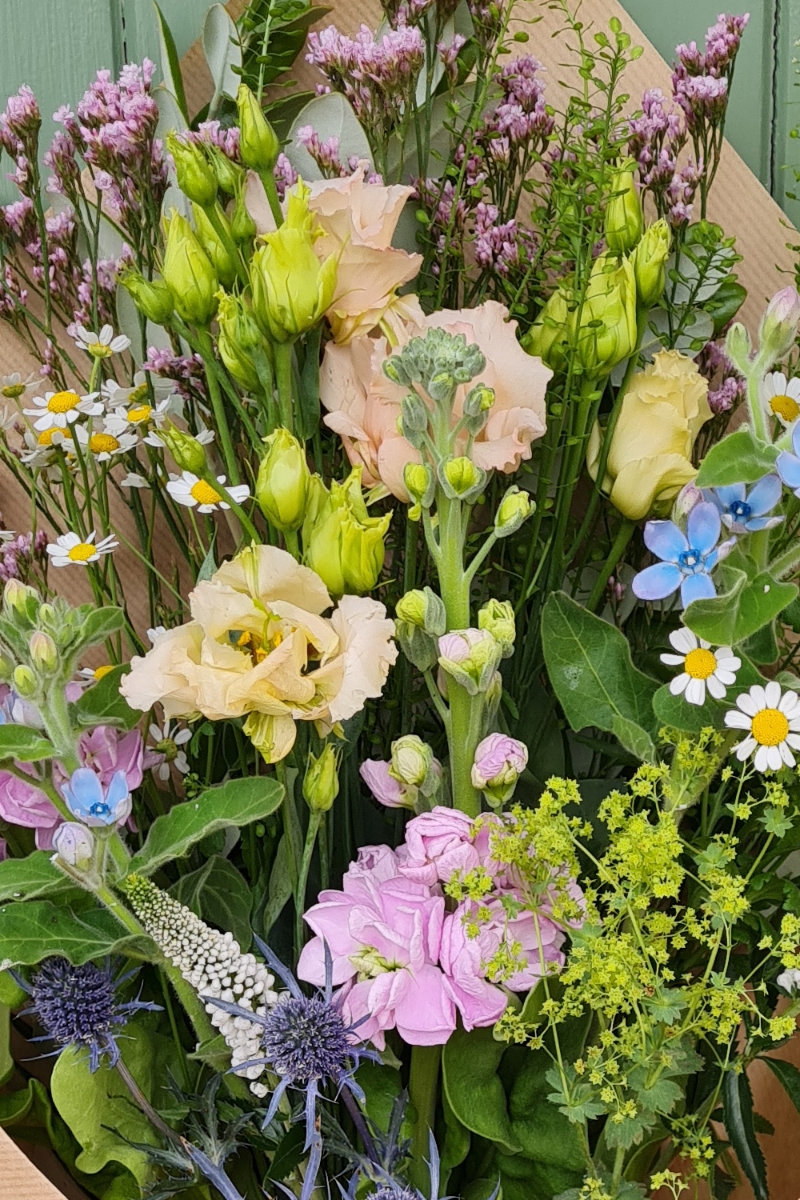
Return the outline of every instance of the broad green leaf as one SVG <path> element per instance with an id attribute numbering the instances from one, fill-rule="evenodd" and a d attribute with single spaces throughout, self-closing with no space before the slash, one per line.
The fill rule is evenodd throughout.
<path id="1" fill-rule="evenodd" d="M 738 483 L 754 483 L 774 470 L 777 453 L 776 447 L 758 442 L 748 426 L 738 429 L 710 448 L 701 464 L 696 481 L 697 487 L 709 487 L 726 486 Z"/>
<path id="2" fill-rule="evenodd" d="M 564 1200 L 570 1193 L 571 1188 L 575 1188 L 574 1195 L 576 1200 L 584 1174 L 583 1167 L 579 1173 L 557 1164 L 543 1164 L 535 1162 L 521 1155 L 514 1156 L 498 1153 L 496 1157 L 496 1166 L 500 1169 L 501 1200 L 550 1200 L 554 1197 Z M 617 1195 L 623 1195 L 621 1188 Z"/>
<path id="3" fill-rule="evenodd" d="M 221 97 L 225 95 L 234 100 L 238 89 L 239 77 L 233 68 L 242 66 L 242 53 L 236 26 L 224 6 L 218 3 L 212 5 L 207 11 L 203 25 L 202 38 L 204 52 L 214 86 L 214 93 L 209 110 L 209 115 L 213 116 Z"/>
<path id="4" fill-rule="evenodd" d="M 52 758 L 55 754 L 55 748 L 47 738 L 40 732 L 27 726 L 3 723 L 0 727 L 0 761 L 11 759 L 28 762 L 40 761 Z"/>
<path id="5" fill-rule="evenodd" d="M 693 601 L 685 610 L 684 622 L 693 632 L 713 645 L 726 645 L 735 646 L 751 637 L 775 619 L 785 607 L 797 597 L 798 589 L 795 584 L 778 581 L 765 571 L 748 581 L 744 572 L 734 568 L 726 568 L 723 563 L 722 578 L 728 589 L 714 598 Z"/>
<path id="6" fill-rule="evenodd" d="M 444 1086 L 453 1114 L 467 1129 L 514 1153 L 520 1152 L 520 1145 L 511 1128 L 505 1093 L 497 1071 L 506 1046 L 495 1041 L 491 1029 L 474 1029 L 469 1033 L 457 1028 L 444 1047 L 442 1061 Z"/>
<path id="7" fill-rule="evenodd" d="M 196 871 L 181 877 L 170 890 L 171 894 L 203 920 L 233 934 L 243 951 L 248 951 L 252 938 L 250 920 L 253 898 L 249 886 L 242 875 L 228 859 L 216 855 L 211 857 Z"/>
<path id="8" fill-rule="evenodd" d="M 653 739 L 649 733 L 639 725 L 615 713 L 612 722 L 612 731 L 622 745 L 641 762 L 656 763 L 656 754 Z"/>
<path id="9" fill-rule="evenodd" d="M 78 635 L 78 642 L 83 647 L 88 647 L 104 641 L 119 630 L 124 625 L 124 614 L 121 608 L 107 606 L 92 611 L 85 619 Z"/>
<path id="10" fill-rule="evenodd" d="M 754 1130 L 752 1093 L 746 1072 L 738 1074 L 729 1069 L 724 1078 L 722 1094 L 724 1126 L 739 1163 L 753 1190 L 756 1200 L 770 1200 L 764 1158 Z"/>
<path id="11" fill-rule="evenodd" d="M 301 127 L 311 124 L 322 141 L 334 136 L 339 139 L 339 160 L 345 164 L 351 156 L 372 162 L 372 155 L 368 140 L 348 100 L 337 92 L 314 97 L 301 111 L 292 124 L 285 152 L 295 169 L 306 182 L 322 179 L 320 168 L 305 148 L 297 143 L 297 132 Z"/>
<path id="12" fill-rule="evenodd" d="M 710 313 L 714 322 L 714 336 L 718 336 L 734 318 L 747 297 L 747 289 L 736 281 L 735 277 L 729 276 L 717 290 L 704 306 L 706 311 Z"/>
<path id="13" fill-rule="evenodd" d="M 127 933 L 111 914 L 103 909 L 95 909 L 77 914 L 65 906 L 57 906 L 46 899 L 0 906 L 0 969 L 21 965 L 33 965 L 52 955 L 63 955 L 76 965 L 115 953 L 142 954 L 152 947 L 148 939 L 138 939 Z"/>
<path id="14" fill-rule="evenodd" d="M 446 1090 L 442 1097 L 443 1112 L 445 1124 L 445 1136 L 441 1154 L 441 1164 L 442 1170 L 445 1175 L 455 1167 L 459 1166 L 466 1158 L 471 1146 L 471 1133 L 456 1116 L 449 1102 Z M 442 1183 L 446 1188 L 447 1180 L 445 1176 Z"/>
<path id="15" fill-rule="evenodd" d="M 99 724 L 111 725 L 128 730 L 132 729 L 141 718 L 142 713 L 131 708 L 119 691 L 122 678 L 130 671 L 129 663 L 112 668 L 95 683 L 84 691 L 80 698 L 73 706 L 73 713 L 76 724 L 93 727 Z"/>
<path id="16" fill-rule="evenodd" d="M 578 731 L 591 725 L 613 733 L 616 719 L 618 728 L 641 748 L 646 748 L 645 736 L 656 732 L 651 702 L 659 684 L 633 667 L 628 640 L 618 629 L 588 612 L 563 592 L 555 592 L 548 597 L 542 615 L 542 638 L 545 660 L 551 683 L 572 728 Z M 637 726 L 642 733 L 634 735 L 631 726 Z"/>
<path id="17" fill-rule="evenodd" d="M 186 854 L 193 845 L 205 837 L 229 826 L 244 826 L 268 816 L 278 808 L 283 796 L 283 787 L 274 780 L 259 776 L 231 780 L 208 790 L 193 800 L 176 805 L 166 814 L 157 818 L 150 829 L 144 846 L 132 859 L 129 866 L 130 873 L 150 875 L 167 863 Z"/>
<path id="18" fill-rule="evenodd" d="M 292 894 L 292 878 L 291 853 L 287 837 L 284 833 L 280 839 L 269 879 L 268 898 L 261 918 L 262 936 L 266 939 Z"/>
<path id="19" fill-rule="evenodd" d="M 104 1064 L 92 1075 L 86 1050 L 67 1048 L 57 1059 L 51 1081 L 52 1101 L 83 1149 L 75 1161 L 78 1169 L 91 1175 L 113 1162 L 123 1163 L 143 1187 L 152 1177 L 152 1168 L 144 1151 L 135 1148 L 131 1143 L 158 1145 L 161 1139 L 148 1119 L 132 1101 L 129 1091 L 116 1070 Z M 148 1100 L 158 1109 L 165 1095 L 164 1089 L 170 1065 L 174 1066 L 175 1048 L 172 1041 L 130 1022 L 118 1041 L 124 1063 Z"/>
<path id="20" fill-rule="evenodd" d="M 52 864 L 50 853 L 45 851 L 35 851 L 24 858 L 7 859 L 0 863 L 0 902 L 11 900 L 32 900 L 44 896 L 76 890 L 73 882 Z"/>
<path id="21" fill-rule="evenodd" d="M 18 983 L 9 970 L 0 971 L 0 1002 L 13 1010 L 20 1008 L 27 1002 L 28 994 Z"/>
<path id="22" fill-rule="evenodd" d="M 544 1166 L 555 1167 L 568 1171 L 580 1171 L 585 1159 L 582 1151 L 579 1127 L 572 1122 L 547 1097 L 552 1090 L 546 1074 L 552 1066 L 552 1059 L 545 1048 L 520 1055 L 520 1065 L 509 1091 L 508 1107 L 513 1134 L 526 1157 Z M 568 1060 L 579 1058 L 588 1032 L 590 1020 L 589 1016 L 570 1020 L 561 1027 L 560 1032 L 564 1036 L 563 1055 Z M 537 997 L 527 1018 L 535 1018 L 538 1007 L 547 996 L 541 985 L 532 994 Z"/>
<path id="23" fill-rule="evenodd" d="M 14 1062 L 10 1047 L 11 1017 L 10 1010 L 7 1005 L 0 1003 L 0 1088 L 4 1085 L 14 1072 Z"/>
<path id="24" fill-rule="evenodd" d="M 171 30 L 158 4 L 154 2 L 154 6 L 156 14 L 160 49 L 160 62 L 163 81 L 167 89 L 171 92 L 184 119 L 188 124 L 189 116 L 181 72 L 180 59 Z"/>

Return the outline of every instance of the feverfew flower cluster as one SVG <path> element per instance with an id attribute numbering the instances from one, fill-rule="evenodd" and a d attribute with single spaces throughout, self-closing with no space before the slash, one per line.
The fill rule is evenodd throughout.
<path id="1" fill-rule="evenodd" d="M 265 1069 L 261 1047 L 262 1026 L 222 1009 L 211 1001 L 218 999 L 254 1012 L 263 1019 L 268 1009 L 278 1001 L 273 974 L 250 953 L 243 953 L 230 932 L 222 933 L 208 926 L 187 908 L 142 877 L 132 876 L 126 883 L 128 899 L 147 932 L 184 978 L 200 995 L 215 1027 L 219 1030 L 230 1049 L 233 1070 L 248 1079 L 252 1093 L 260 1097 L 266 1095 L 269 1088 L 257 1081 Z"/>

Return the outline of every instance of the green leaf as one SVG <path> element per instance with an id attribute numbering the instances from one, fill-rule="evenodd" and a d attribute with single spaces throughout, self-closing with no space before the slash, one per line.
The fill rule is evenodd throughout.
<path id="1" fill-rule="evenodd" d="M 711 316 L 714 322 L 714 336 L 717 337 L 734 318 L 747 297 L 747 289 L 736 281 L 735 277 L 729 276 L 705 304 L 704 308 Z"/>
<path id="2" fill-rule="evenodd" d="M 441 1164 L 443 1173 L 447 1173 L 465 1161 L 471 1146 L 471 1133 L 456 1116 L 449 1102 L 446 1091 L 442 1095 L 443 1112 L 445 1124 L 445 1136 L 441 1156 Z M 446 1178 L 442 1186 L 446 1186 Z"/>
<path id="3" fill-rule="evenodd" d="M 444 1088 L 453 1113 L 465 1128 L 517 1154 L 521 1148 L 512 1130 L 507 1108 L 505 1092 L 497 1071 L 506 1046 L 494 1040 L 492 1029 L 475 1029 L 469 1033 L 459 1028 L 452 1034 L 444 1047 L 442 1060 Z"/>
<path id="4" fill-rule="evenodd" d="M 121 1163 L 129 1169 L 142 1186 L 152 1178 L 152 1168 L 145 1153 L 128 1143 L 159 1145 L 160 1138 L 148 1119 L 132 1101 L 129 1091 L 116 1070 L 104 1064 L 92 1075 L 86 1050 L 69 1048 L 63 1051 L 56 1061 L 51 1080 L 52 1102 L 83 1148 L 76 1160 L 76 1168 L 91 1175 L 113 1162 Z M 175 1049 L 172 1041 L 130 1022 L 118 1042 L 123 1061 L 148 1100 L 158 1109 L 170 1064 L 174 1065 Z"/>
<path id="5" fill-rule="evenodd" d="M 786 1093 L 798 1112 L 800 1112 L 800 1070 L 791 1062 L 781 1059 L 764 1056 L 760 1060 L 770 1069 L 780 1082 Z"/>
<path id="6" fill-rule="evenodd" d="M 0 729 L 0 761 L 11 759 L 28 762 L 41 761 L 54 757 L 55 749 L 51 742 L 38 731 L 27 726 L 10 724 L 1 724 Z"/>
<path id="7" fill-rule="evenodd" d="M 194 800 L 176 805 L 166 814 L 157 818 L 150 829 L 144 847 L 134 856 L 129 865 L 130 873 L 150 875 L 167 863 L 186 854 L 194 844 L 209 835 L 230 826 L 245 826 L 256 820 L 266 818 L 279 807 L 283 796 L 283 788 L 277 781 L 260 776 L 232 780 L 204 792 Z"/>
<path id="8" fill-rule="evenodd" d="M 709 487 L 726 486 L 738 483 L 754 483 L 774 470 L 778 450 L 773 446 L 764 444 L 757 440 L 749 428 L 745 426 L 735 431 L 710 448 L 701 465 L 695 482 L 698 487 Z"/>
<path id="9" fill-rule="evenodd" d="M 119 691 L 122 678 L 131 671 L 129 663 L 112 668 L 95 683 L 84 691 L 80 698 L 72 707 L 73 716 L 76 723 L 88 727 L 94 727 L 99 724 L 112 725 L 130 731 L 142 717 L 142 713 L 131 708 Z"/>
<path id="10" fill-rule="evenodd" d="M 242 875 L 228 859 L 215 854 L 196 871 L 181 877 L 170 889 L 171 894 L 200 918 L 232 934 L 244 952 L 248 950 L 252 939 L 250 920 L 253 898 L 249 886 Z"/>
<path id="11" fill-rule="evenodd" d="M 158 4 L 154 2 L 154 6 L 156 14 L 160 49 L 160 63 L 164 83 L 175 99 L 182 115 L 188 124 L 189 116 L 180 66 L 180 59 L 171 30 Z"/>
<path id="12" fill-rule="evenodd" d="M 146 953 L 152 946 L 147 939 L 138 939 L 125 932 L 113 916 L 104 909 L 94 909 L 78 914 L 65 906 L 57 906 L 46 899 L 0 906 L 0 969 L 21 965 L 33 965 L 52 955 L 63 955 L 76 965 L 115 953 Z"/>
<path id="13" fill-rule="evenodd" d="M 615 733 L 615 721 L 628 749 L 634 744 L 641 753 L 649 750 L 647 737 L 656 733 L 652 701 L 659 684 L 633 667 L 628 640 L 619 630 L 584 609 L 563 592 L 554 592 L 547 598 L 542 615 L 542 638 L 545 660 L 551 683 L 572 728 L 576 731 L 592 726 Z"/>
<path id="14" fill-rule="evenodd" d="M 10 1035 L 11 1029 L 10 1010 L 7 1005 L 0 1003 L 0 1088 L 6 1083 L 13 1073 L 14 1069 L 14 1062 L 10 1047 Z"/>
<path id="15" fill-rule="evenodd" d="M 693 601 L 685 610 L 684 622 L 689 629 L 712 644 L 735 646 L 751 637 L 775 619 L 783 609 L 797 597 L 798 589 L 795 584 L 778 581 L 765 571 L 748 581 L 745 572 L 722 565 L 722 578 L 728 589 L 714 598 Z"/>
<path id="16" fill-rule="evenodd" d="M 280 839 L 270 874 L 268 890 L 268 899 L 261 918 L 262 936 L 267 939 L 271 930 L 292 894 L 291 869 L 291 849 L 287 838 L 284 833 Z"/>
<path id="17" fill-rule="evenodd" d="M 119 630 L 124 625 L 124 614 L 121 608 L 107 606 L 92 611 L 85 619 L 78 635 L 78 644 L 83 648 L 103 642 Z"/>
<path id="18" fill-rule="evenodd" d="M 615 713 L 612 720 L 612 731 L 624 748 L 636 757 L 640 762 L 656 763 L 656 754 L 653 739 L 647 731 L 637 724 Z"/>
<path id="19" fill-rule="evenodd" d="M 742 1169 L 753 1189 L 755 1200 L 770 1200 L 764 1158 L 754 1130 L 752 1094 L 747 1076 L 744 1071 L 738 1074 L 730 1069 L 725 1075 L 723 1085 L 723 1115 L 726 1132 Z"/>
<path id="20" fill-rule="evenodd" d="M 242 68 L 242 53 L 236 26 L 223 4 L 216 3 L 209 8 L 204 19 L 202 35 L 203 48 L 214 86 L 214 94 L 210 104 L 209 115 L 213 115 L 223 94 L 235 101 L 238 88 L 239 78 L 234 68 Z"/>
<path id="21" fill-rule="evenodd" d="M 77 890 L 72 882 L 51 863 L 51 853 L 44 851 L 35 851 L 25 858 L 7 859 L 0 863 L 0 902 L 11 900 L 31 900 L 47 895 Z"/>

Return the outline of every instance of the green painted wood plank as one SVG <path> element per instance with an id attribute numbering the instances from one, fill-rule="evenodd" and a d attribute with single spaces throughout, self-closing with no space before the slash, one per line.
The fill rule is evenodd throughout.
<path id="1" fill-rule="evenodd" d="M 800 55 L 800 0 L 781 0 L 776 41 L 777 63 L 774 92 L 775 100 L 775 114 L 773 146 L 773 163 L 774 195 L 795 225 L 800 227 L 800 202 L 789 197 L 787 193 L 793 192 L 800 195 L 800 185 L 795 178 L 794 166 L 800 171 L 800 138 L 792 138 L 792 131 L 800 128 L 800 70 L 798 66 Z"/>

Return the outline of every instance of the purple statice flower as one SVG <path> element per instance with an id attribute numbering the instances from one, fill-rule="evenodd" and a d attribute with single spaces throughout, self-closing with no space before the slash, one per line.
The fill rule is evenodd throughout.
<path id="1" fill-rule="evenodd" d="M 725 352 L 723 345 L 713 341 L 707 343 L 695 360 L 703 376 L 709 380 L 710 389 L 708 395 L 709 405 L 714 415 L 724 414 L 736 408 L 746 395 L 746 381 L 737 371 Z"/>
<path id="2" fill-rule="evenodd" d="M 709 406 L 714 416 L 729 412 L 740 404 L 746 395 L 746 381 L 735 375 L 731 375 L 722 381 L 719 387 L 709 390 L 708 397 Z"/>
<path id="3" fill-rule="evenodd" d="M 21 977 L 15 977 L 32 998 L 27 1013 L 35 1014 L 45 1031 L 44 1037 L 33 1039 L 39 1041 L 48 1040 L 57 1044 L 57 1054 L 68 1047 L 88 1050 L 90 1072 L 95 1073 L 104 1059 L 113 1067 L 120 1061 L 120 1051 L 116 1036 L 135 1011 L 161 1011 L 160 1006 L 139 1000 L 121 1002 L 118 997 L 119 990 L 136 972 L 130 972 L 115 978 L 110 964 L 99 967 L 90 962 L 76 967 L 65 958 L 55 957 L 46 960 L 39 966 L 29 986 Z"/>
<path id="4" fill-rule="evenodd" d="M 533 249 L 533 234 L 520 226 L 514 218 L 504 223 L 498 223 L 499 213 L 497 206 L 480 202 L 475 209 L 475 259 L 481 267 L 491 270 L 506 278 L 513 269 L 525 265 L 526 258 Z"/>
<path id="5" fill-rule="evenodd" d="M 327 1086 L 342 1097 L 365 1143 L 372 1144 L 356 1101 L 365 1102 L 364 1092 L 354 1076 L 363 1059 L 381 1062 L 378 1052 L 359 1046 L 355 1025 L 348 1025 L 342 1015 L 339 1001 L 333 998 L 333 966 L 329 947 L 325 944 L 325 985 L 315 995 L 308 997 L 303 994 L 296 979 L 257 935 L 254 940 L 268 967 L 284 981 L 287 991 L 262 1015 L 212 996 L 200 997 L 225 1011 L 261 1027 L 262 1056 L 237 1068 L 263 1064 L 278 1077 L 262 1126 L 266 1128 L 275 1117 L 285 1092 L 290 1089 L 303 1093 L 306 1134 L 304 1152 L 310 1152 L 300 1200 L 311 1200 L 322 1157 L 322 1142 L 317 1119 L 317 1100 L 321 1089 Z"/>
<path id="6" fill-rule="evenodd" d="M 295 185 L 298 179 L 298 175 L 285 153 L 281 152 L 278 156 L 273 172 L 275 178 L 279 199 L 283 202 L 287 191 Z"/>
<path id="7" fill-rule="evenodd" d="M 707 75 L 675 77 L 674 84 L 675 98 L 685 114 L 687 127 L 692 133 L 698 126 L 719 124 L 725 113 L 728 101 L 728 79 Z"/>
<path id="8" fill-rule="evenodd" d="M 173 382 L 178 393 L 188 399 L 196 398 L 205 399 L 205 378 L 202 358 L 198 355 L 176 355 L 169 349 L 150 346 L 142 370 L 151 372 L 155 375 Z"/>
<path id="9" fill-rule="evenodd" d="M 45 570 L 46 557 L 47 534 L 41 530 L 36 533 L 22 533 L 0 544 L 0 583 L 4 584 L 11 578 L 18 579 L 25 583 L 34 575 Z"/>
<path id="10" fill-rule="evenodd" d="M 36 237 L 36 217 L 33 203 L 30 198 L 25 197 L 4 206 L 0 209 L 0 221 L 3 232 L 6 236 L 11 235 L 24 244 L 33 241 Z"/>
<path id="11" fill-rule="evenodd" d="M 693 76 L 709 75 L 715 77 L 722 77 L 731 71 L 740 46 L 742 36 L 749 21 L 749 14 L 738 16 L 720 14 L 716 23 L 709 28 L 706 34 L 704 51 L 700 50 L 694 41 L 688 44 L 680 44 L 676 49 L 680 68 L 686 75 Z"/>
<path id="12" fill-rule="evenodd" d="M 44 163 L 52 172 L 48 179 L 47 190 L 50 194 L 60 194 L 76 200 L 79 192 L 80 178 L 80 169 L 77 159 L 77 142 L 66 132 L 59 129 L 55 133 L 50 146 L 44 156 Z"/>
<path id="13" fill-rule="evenodd" d="M 784 484 L 794 491 L 795 496 L 800 497 L 800 420 L 794 424 L 792 431 L 792 445 L 793 453 L 788 451 L 781 451 L 777 457 L 776 467 L 780 477 Z"/>
<path id="14" fill-rule="evenodd" d="M 451 83 L 456 83 L 458 76 L 458 56 L 466 43 L 467 39 L 462 34 L 455 34 L 449 45 L 444 42 L 437 43 L 437 50 L 447 76 Z"/>
<path id="15" fill-rule="evenodd" d="M 773 528 L 784 520 L 783 516 L 767 516 L 780 501 L 782 492 L 781 479 L 776 475 L 767 475 L 755 484 L 748 493 L 747 485 L 742 483 L 703 490 L 703 499 L 715 504 L 720 511 L 722 522 L 731 533 L 738 534 L 753 533 Z"/>
<path id="16" fill-rule="evenodd" d="M 306 125 L 297 130 L 296 136 L 297 144 L 305 148 L 318 167 L 324 178 L 343 177 L 349 173 L 339 159 L 340 139 L 334 135 L 326 139 L 321 140 L 318 134 L 311 125 Z"/>
<path id="17" fill-rule="evenodd" d="M 8 98 L 5 110 L 0 115 L 0 145 L 5 148 L 10 157 L 15 158 L 24 153 L 30 154 L 35 152 L 41 121 L 41 114 L 34 93 L 28 85 L 22 85 L 16 94 Z"/>
<path id="18" fill-rule="evenodd" d="M 188 131 L 181 135 L 186 141 L 200 145 L 213 145 L 223 152 L 226 157 L 240 164 L 239 145 L 240 132 L 237 126 L 224 127 L 219 120 L 209 120 L 199 124 L 196 130 Z"/>
<path id="19" fill-rule="evenodd" d="M 644 540 L 648 549 L 662 561 L 646 568 L 635 576 L 632 582 L 632 590 L 639 599 L 653 601 L 665 599 L 680 588 L 682 604 L 686 607 L 695 600 L 715 597 L 716 589 L 710 573 L 733 545 L 732 541 L 718 545 L 722 525 L 720 511 L 714 503 L 703 501 L 694 506 L 688 516 L 686 534 L 671 520 L 648 521 L 645 527 Z"/>

